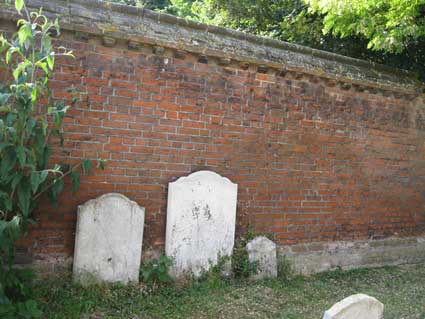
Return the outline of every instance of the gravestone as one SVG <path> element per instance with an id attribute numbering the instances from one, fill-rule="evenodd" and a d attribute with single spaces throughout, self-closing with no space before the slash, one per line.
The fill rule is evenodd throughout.
<path id="1" fill-rule="evenodd" d="M 73 274 L 74 280 L 84 284 L 94 281 L 129 283 L 127 282 L 138 282 L 142 246 L 145 209 L 123 195 L 114 193 L 109 193 L 89 201 L 78 207 L 78 214 L 74 255 Z"/>
<path id="2" fill-rule="evenodd" d="M 330 309 L 325 312 L 323 319 L 382 319 L 383 317 L 384 305 L 376 299 L 367 295 L 363 294 L 356 294 L 346 298 L 332 306 Z"/>
<path id="3" fill-rule="evenodd" d="M 274 242 L 263 236 L 255 238 L 249 242 L 246 246 L 250 263 L 251 262 L 255 262 L 257 266 L 257 273 L 251 277 L 256 280 L 265 278 L 270 277 L 277 277 L 277 254 L 276 245 Z"/>
<path id="4" fill-rule="evenodd" d="M 237 195 L 237 185 L 216 173 L 211 171 L 198 171 L 169 184 L 168 197 L 166 235 L 166 255 L 174 260 L 171 273 L 175 278 L 187 274 L 199 276 L 203 271 L 207 271 L 211 265 L 216 265 L 220 257 L 231 256 L 234 244 Z"/>

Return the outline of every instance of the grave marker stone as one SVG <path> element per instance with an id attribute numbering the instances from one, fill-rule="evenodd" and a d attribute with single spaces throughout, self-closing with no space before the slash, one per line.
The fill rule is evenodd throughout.
<path id="1" fill-rule="evenodd" d="M 251 277 L 256 280 L 261 279 L 269 277 L 277 277 L 277 256 L 276 245 L 274 242 L 263 236 L 259 236 L 250 241 L 246 246 L 250 262 L 255 262 L 257 266 L 257 273 Z"/>
<path id="2" fill-rule="evenodd" d="M 84 284 L 88 281 L 121 282 L 121 283 L 138 282 L 142 246 L 145 209 L 123 195 L 114 193 L 109 193 L 89 201 L 78 207 L 78 215 L 73 270 L 74 280 Z"/>
<path id="3" fill-rule="evenodd" d="M 166 254 L 173 259 L 172 275 L 176 277 L 192 273 L 196 276 L 209 269 L 211 265 L 217 264 L 218 257 L 231 256 L 234 244 L 236 213 L 237 191 L 237 185 L 216 173 L 211 171 L 198 171 L 169 184 L 168 195 L 166 238 Z"/>

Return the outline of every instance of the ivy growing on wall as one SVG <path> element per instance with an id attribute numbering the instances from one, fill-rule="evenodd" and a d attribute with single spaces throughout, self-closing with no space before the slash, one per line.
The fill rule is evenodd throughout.
<path id="1" fill-rule="evenodd" d="M 53 100 L 48 87 L 49 81 L 55 66 L 56 57 L 72 58 L 72 52 L 62 47 L 54 47 L 52 37 L 58 35 L 60 31 L 58 20 L 52 21 L 42 14 L 42 10 L 30 13 L 23 0 L 14 1 L 16 11 L 23 17 L 17 22 L 18 30 L 13 36 L 0 35 L 0 318 L 33 318 L 42 316 L 31 296 L 28 283 L 32 276 L 28 271 L 14 267 L 16 241 L 24 236 L 30 224 L 35 224 L 32 215 L 43 195 L 47 194 L 54 203 L 64 188 L 64 179 L 69 175 L 72 182 L 72 190 L 75 191 L 79 188 L 80 174 L 89 174 L 92 167 L 92 161 L 85 159 L 76 165 L 71 166 L 51 162 L 52 143 L 63 143 L 62 121 L 70 105 Z M 103 167 L 103 163 L 98 160 L 98 166 Z"/>

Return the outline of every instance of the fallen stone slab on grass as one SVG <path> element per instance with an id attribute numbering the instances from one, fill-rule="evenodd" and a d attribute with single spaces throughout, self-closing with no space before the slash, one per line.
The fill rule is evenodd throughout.
<path id="1" fill-rule="evenodd" d="M 356 294 L 350 296 L 335 304 L 328 310 L 324 314 L 323 319 L 383 319 L 384 305 L 376 299 L 367 295 L 363 294 Z"/>

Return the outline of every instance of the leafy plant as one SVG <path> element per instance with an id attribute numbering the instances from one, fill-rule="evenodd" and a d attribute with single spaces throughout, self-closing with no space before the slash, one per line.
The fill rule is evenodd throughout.
<path id="1" fill-rule="evenodd" d="M 207 270 L 202 272 L 199 277 L 192 276 L 191 280 L 194 285 L 205 285 L 211 288 L 218 288 L 223 286 L 231 282 L 232 277 L 231 256 L 218 256 L 217 261 L 214 265 L 211 261 L 209 270 Z"/>
<path id="2" fill-rule="evenodd" d="M 26 233 L 29 226 L 35 222 L 31 216 L 43 194 L 48 194 L 52 202 L 56 202 L 64 187 L 64 178 L 70 174 L 74 191 L 78 188 L 80 173 L 89 174 L 93 163 L 87 159 L 73 166 L 51 162 L 52 144 L 56 138 L 62 146 L 62 121 L 70 105 L 53 100 L 48 87 L 49 79 L 54 69 L 57 56 L 72 57 L 72 53 L 63 47 L 53 48 L 52 37 L 60 32 L 58 20 L 51 21 L 40 12 L 29 12 L 23 0 L 14 1 L 16 11 L 23 17 L 17 22 L 18 30 L 10 39 L 0 34 L 0 208 L 0 318 L 35 318 L 41 315 L 35 302 L 30 299 L 29 272 L 14 268 L 15 243 Z M 98 165 L 104 166 L 100 161 Z"/>
<path id="3" fill-rule="evenodd" d="M 278 277 L 281 281 L 286 282 L 291 281 L 294 277 L 294 273 L 291 262 L 289 261 L 287 257 L 282 255 L 278 257 L 278 263 L 277 265 L 278 267 L 277 271 Z"/>
<path id="4" fill-rule="evenodd" d="M 158 259 L 154 259 L 146 261 L 142 264 L 140 271 L 140 276 L 141 274 L 142 281 L 150 286 L 155 287 L 172 282 L 172 278 L 169 274 L 169 268 L 172 264 L 172 260 L 166 256 L 162 255 Z"/>
<path id="5" fill-rule="evenodd" d="M 235 278 L 247 278 L 257 272 L 257 264 L 250 261 L 246 247 L 247 243 L 255 237 L 255 235 L 252 231 L 248 230 L 248 232 L 242 236 L 241 236 L 236 240 L 233 252 L 232 259 L 232 268 L 233 274 Z"/>
<path id="6" fill-rule="evenodd" d="M 379 1 L 373 0 L 352 1 L 344 0 L 307 0 L 310 10 L 324 15 L 323 24 L 323 33 L 331 33 L 342 38 L 353 35 L 359 35 L 364 37 L 369 41 L 367 47 L 373 50 L 380 50 L 399 53 L 406 49 L 410 41 L 422 40 L 425 35 L 425 23 L 424 10 L 425 2 L 422 0 L 415 1 L 407 0 L 383 0 Z"/>

